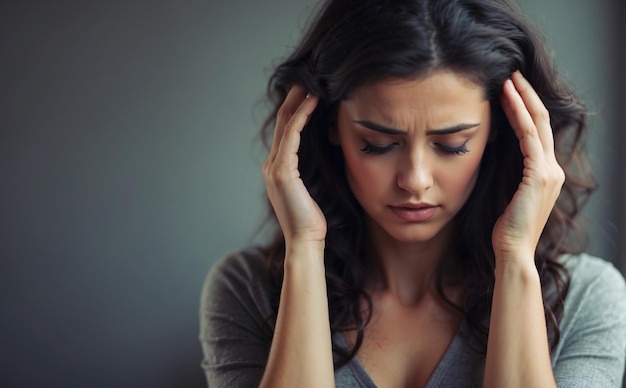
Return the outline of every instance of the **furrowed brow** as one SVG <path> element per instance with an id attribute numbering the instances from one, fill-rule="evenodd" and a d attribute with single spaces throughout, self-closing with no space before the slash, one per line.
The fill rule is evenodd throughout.
<path id="1" fill-rule="evenodd" d="M 369 129 L 386 134 L 395 135 L 405 134 L 405 131 L 393 128 L 386 127 L 382 125 L 366 120 L 354 120 L 353 122 Z"/>
<path id="2" fill-rule="evenodd" d="M 445 135 L 452 134 L 477 127 L 480 123 L 464 123 L 449 127 L 429 130 L 425 133 L 428 135 Z M 392 128 L 388 127 L 366 120 L 354 120 L 353 122 L 367 128 L 372 130 L 378 132 L 391 135 L 399 135 L 407 133 L 399 129 Z"/>
<path id="3" fill-rule="evenodd" d="M 469 123 L 467 124 L 461 124 L 450 127 L 438 129 L 434 129 L 426 131 L 426 135 L 445 135 L 452 134 L 466 130 L 474 128 L 480 125 L 480 123 Z"/>

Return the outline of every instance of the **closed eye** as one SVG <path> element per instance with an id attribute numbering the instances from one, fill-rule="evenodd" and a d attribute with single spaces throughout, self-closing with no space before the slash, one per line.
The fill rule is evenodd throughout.
<path id="1" fill-rule="evenodd" d="M 460 156 L 464 154 L 469 152 L 469 150 L 466 146 L 466 142 L 459 147 L 451 147 L 437 142 L 436 146 L 443 152 L 447 154 L 456 155 Z"/>
<path id="2" fill-rule="evenodd" d="M 383 154 L 389 151 L 397 145 L 397 143 L 393 143 L 383 146 L 377 146 L 372 144 L 367 141 L 364 140 L 365 144 L 366 145 L 362 148 L 360 150 L 365 153 L 368 154 L 378 155 Z"/>

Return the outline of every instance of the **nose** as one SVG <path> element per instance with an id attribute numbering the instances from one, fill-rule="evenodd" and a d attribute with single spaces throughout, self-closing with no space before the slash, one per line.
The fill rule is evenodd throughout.
<path id="1" fill-rule="evenodd" d="M 415 150 L 407 153 L 406 157 L 400 159 L 399 161 L 397 181 L 398 187 L 411 193 L 419 197 L 433 185 L 434 180 L 430 163 L 425 152 Z"/>

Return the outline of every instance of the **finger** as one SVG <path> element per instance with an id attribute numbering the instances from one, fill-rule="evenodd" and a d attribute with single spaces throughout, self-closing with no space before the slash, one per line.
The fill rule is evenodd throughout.
<path id="1" fill-rule="evenodd" d="M 540 140 L 537 127 L 521 96 L 511 80 L 507 80 L 504 84 L 501 101 L 503 109 L 520 143 L 520 148 L 524 157 L 534 159 L 540 158 L 540 155 L 544 155 L 544 150 Z"/>
<path id="2" fill-rule="evenodd" d="M 275 160 L 276 163 L 280 163 L 283 161 L 288 161 L 289 157 L 296 156 L 300 143 L 300 134 L 317 104 L 318 100 L 317 96 L 307 96 L 286 124 L 284 125 L 282 139 L 279 144 Z"/>
<path id="3" fill-rule="evenodd" d="M 273 161 L 275 158 L 284 133 L 284 128 L 286 124 L 297 110 L 304 99 L 306 94 L 304 89 L 298 85 L 293 85 L 287 95 L 284 102 L 278 110 L 275 124 L 274 135 L 269 155 L 268 160 Z"/>
<path id="4" fill-rule="evenodd" d="M 512 80 L 515 87 L 522 99 L 536 126 L 539 138 L 545 152 L 553 154 L 554 152 L 554 142 L 552 130 L 550 122 L 549 112 L 532 86 L 523 76 L 518 70 L 512 76 Z"/>

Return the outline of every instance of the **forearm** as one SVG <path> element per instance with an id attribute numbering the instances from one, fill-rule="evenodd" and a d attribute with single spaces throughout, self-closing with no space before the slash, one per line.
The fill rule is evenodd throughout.
<path id="1" fill-rule="evenodd" d="M 334 377 L 328 304 L 323 257 L 323 247 L 296 246 L 287 249 L 285 260 L 284 275 L 276 326 L 269 356 L 261 387 L 334 387 Z"/>
<path id="2" fill-rule="evenodd" d="M 550 361 L 549 349 L 540 280 L 532 260 L 518 260 L 503 261 L 496 263 L 495 280 L 488 343 L 484 387 L 556 387 Z"/>

